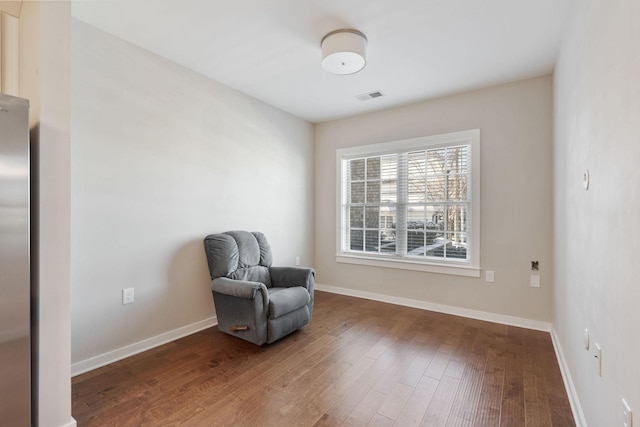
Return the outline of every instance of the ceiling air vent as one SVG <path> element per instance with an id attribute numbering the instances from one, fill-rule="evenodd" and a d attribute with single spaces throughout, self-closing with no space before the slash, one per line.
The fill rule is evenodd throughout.
<path id="1" fill-rule="evenodd" d="M 383 96 L 383 93 L 380 91 L 375 91 L 373 92 L 372 92 L 355 96 L 358 100 L 362 101 L 366 101 L 371 99 L 378 98 Z"/>

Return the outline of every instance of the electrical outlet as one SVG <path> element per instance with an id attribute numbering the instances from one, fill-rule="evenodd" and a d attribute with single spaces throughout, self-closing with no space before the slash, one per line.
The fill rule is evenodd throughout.
<path id="1" fill-rule="evenodd" d="M 540 276 L 538 275 L 530 275 L 530 286 L 533 287 L 539 288 L 540 286 Z"/>
<path id="2" fill-rule="evenodd" d="M 494 271 L 485 271 L 485 278 L 486 282 L 494 283 Z"/>
<path id="3" fill-rule="evenodd" d="M 628 404 L 625 399 L 622 399 L 623 413 L 623 426 L 626 427 L 632 427 L 633 420 L 632 417 L 632 412 Z"/>
<path id="4" fill-rule="evenodd" d="M 134 302 L 134 288 L 127 288 L 122 290 L 122 304 L 129 304 Z"/>
<path id="5" fill-rule="evenodd" d="M 300 257 L 298 256 L 296 256 L 295 261 L 295 265 L 298 266 L 300 265 Z"/>

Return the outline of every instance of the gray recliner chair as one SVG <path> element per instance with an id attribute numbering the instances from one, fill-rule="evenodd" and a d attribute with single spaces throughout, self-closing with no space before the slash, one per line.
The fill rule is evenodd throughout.
<path id="1" fill-rule="evenodd" d="M 225 233 L 208 235 L 204 240 L 205 251 L 212 281 L 211 285 L 219 329 L 224 332 L 259 345 L 275 341 L 307 324 L 312 316 L 314 296 L 314 270 L 309 268 L 287 267 L 272 267 L 272 256 L 270 246 L 263 234 L 258 232 L 230 231 Z"/>

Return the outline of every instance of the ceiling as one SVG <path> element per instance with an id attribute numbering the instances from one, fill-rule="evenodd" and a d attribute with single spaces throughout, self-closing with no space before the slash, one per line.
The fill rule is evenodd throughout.
<path id="1" fill-rule="evenodd" d="M 180 0 L 99 0 L 95 1 L 74 1 L 72 10 L 74 17 L 242 92 L 311 122 L 321 122 L 387 108 L 445 95 L 550 73 L 553 69 L 565 20 L 569 13 L 571 0 Z M 353 28 L 364 32 L 368 39 L 366 68 L 352 75 L 332 75 L 322 70 L 320 42 L 325 33 L 342 28 Z M 363 101 L 355 96 L 380 90 L 384 96 Z"/>

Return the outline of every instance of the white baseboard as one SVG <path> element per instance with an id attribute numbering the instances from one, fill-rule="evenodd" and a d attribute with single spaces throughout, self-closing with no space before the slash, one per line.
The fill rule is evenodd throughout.
<path id="1" fill-rule="evenodd" d="M 71 417 L 71 420 L 67 423 L 60 427 L 77 427 L 77 420 L 76 422 L 75 418 Z"/>
<path id="2" fill-rule="evenodd" d="M 551 332 L 551 323 L 547 322 L 481 311 L 440 304 L 431 302 L 387 295 L 315 283 L 316 290 L 383 302 L 415 308 L 449 314 L 486 321 L 547 332 Z"/>
<path id="3" fill-rule="evenodd" d="M 571 375 L 558 338 L 555 328 L 551 328 L 551 337 L 561 373 L 572 411 L 577 427 L 587 427 L 586 419 L 585 419 Z"/>
<path id="4" fill-rule="evenodd" d="M 210 327 L 217 325 L 217 317 L 216 316 L 160 334 L 109 352 L 84 360 L 71 364 L 71 373 L 72 377 L 98 368 L 123 359 L 167 343 Z"/>

